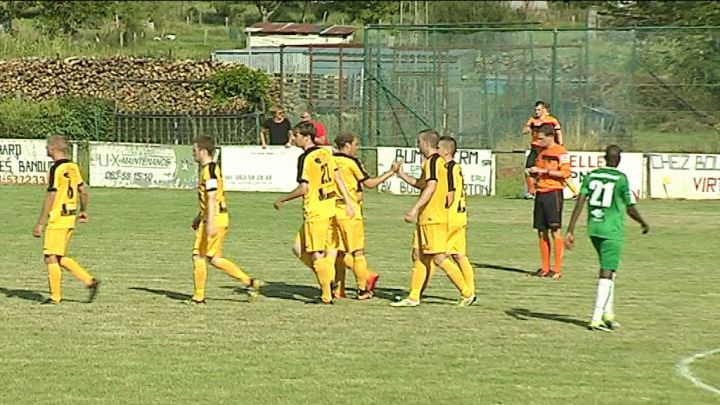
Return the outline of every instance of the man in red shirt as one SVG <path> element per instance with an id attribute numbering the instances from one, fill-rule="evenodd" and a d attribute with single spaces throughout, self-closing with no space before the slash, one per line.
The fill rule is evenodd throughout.
<path id="1" fill-rule="evenodd" d="M 325 146 L 330 145 L 330 141 L 327 136 L 327 132 L 325 126 L 321 123 L 319 121 L 313 120 L 310 111 L 303 111 L 300 117 L 301 122 L 308 122 L 312 123 L 315 128 L 316 134 L 315 140 L 315 144 Z"/>

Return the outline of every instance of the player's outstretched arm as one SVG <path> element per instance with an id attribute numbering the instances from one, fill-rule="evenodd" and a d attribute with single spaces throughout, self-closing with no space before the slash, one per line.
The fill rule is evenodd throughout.
<path id="1" fill-rule="evenodd" d="M 566 231 L 565 238 L 565 246 L 569 249 L 573 248 L 575 243 L 574 230 L 576 224 L 582 212 L 587 199 L 586 195 L 580 195 L 576 201 L 575 206 L 571 215 L 571 218 Z"/>
<path id="2" fill-rule="evenodd" d="M 40 215 L 32 233 L 34 237 L 39 238 L 42 234 L 42 232 L 56 195 L 56 191 L 49 191 L 46 196 L 45 200 L 42 207 Z"/>
<path id="3" fill-rule="evenodd" d="M 644 220 L 634 205 L 629 205 L 631 206 L 627 206 L 626 211 L 630 217 L 641 225 L 642 229 L 642 234 L 647 234 L 650 230 L 649 226 Z"/>
<path id="4" fill-rule="evenodd" d="M 351 199 L 349 195 L 349 192 L 345 184 L 339 171 L 336 170 L 334 177 L 343 198 L 347 202 L 345 205 L 345 210 L 346 214 L 349 218 L 353 218 L 355 214 L 354 209 L 350 203 Z"/>
<path id="5" fill-rule="evenodd" d="M 387 171 L 380 176 L 372 178 L 369 178 L 363 181 L 363 186 L 369 189 L 373 189 L 379 185 L 386 181 L 395 174 L 399 172 L 400 163 L 395 161 L 392 165 L 391 170 Z"/>
<path id="6" fill-rule="evenodd" d="M 278 198 L 274 203 L 274 207 L 278 210 L 282 208 L 285 203 L 294 199 L 304 196 L 308 190 L 308 186 L 306 182 L 300 182 L 294 190 L 287 194 Z"/>
<path id="7" fill-rule="evenodd" d="M 408 184 L 418 189 L 423 189 L 426 185 L 424 178 L 417 179 L 412 177 L 407 174 L 402 170 L 402 166 L 403 162 L 400 162 L 399 168 L 397 173 L 400 178 Z"/>

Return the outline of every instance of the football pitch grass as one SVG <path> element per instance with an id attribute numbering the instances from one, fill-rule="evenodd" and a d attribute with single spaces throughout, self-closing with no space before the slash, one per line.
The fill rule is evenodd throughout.
<path id="1" fill-rule="evenodd" d="M 623 327 L 613 334 L 585 330 L 595 298 L 597 267 L 596 256 L 582 226 L 577 230 L 578 246 L 565 257 L 564 279 L 556 281 L 526 277 L 538 267 L 537 241 L 530 224 L 533 202 L 498 198 L 469 198 L 469 256 L 475 265 L 479 305 L 465 309 L 453 306 L 458 295 L 442 271 L 435 275 L 428 290 L 429 298 L 419 308 L 391 308 L 394 295 L 404 296 L 409 285 L 411 226 L 401 220 L 414 198 L 369 193 L 365 207 L 368 257 L 371 268 L 382 273 L 375 299 L 363 302 L 345 298 L 332 307 L 305 304 L 318 294 L 314 276 L 291 255 L 290 245 L 302 219 L 299 201 L 288 204 L 280 213 L 271 208 L 275 194 L 229 193 L 231 228 L 225 247 L 225 256 L 242 264 L 247 273 L 268 282 L 260 300 L 250 304 L 232 279 L 211 267 L 205 308 L 183 305 L 192 292 L 191 248 L 194 236 L 189 224 L 196 211 L 196 191 L 91 189 L 90 223 L 77 226 L 69 252 L 103 282 L 97 301 L 85 305 L 86 291 L 66 272 L 63 278 L 64 303 L 59 306 L 38 305 L 47 295 L 46 271 L 42 262 L 41 241 L 30 236 L 45 192 L 40 188 L 2 186 L 0 212 L 3 224 L 0 281 L 0 377 L 3 403 L 207 403 L 328 404 L 353 403 L 400 404 L 567 404 L 618 403 L 677 404 L 718 403 L 720 395 L 698 388 L 676 371 L 679 361 L 696 353 L 720 348 L 720 287 L 718 202 L 641 201 L 639 209 L 651 226 L 651 234 L 641 237 L 638 225 L 628 222 L 628 235 L 617 283 L 616 313 Z M 720 387 L 720 358 L 720 354 L 695 361 L 689 368 L 695 377 L 708 385 Z M 567 221 L 573 203 L 564 208 Z M 355 284 L 348 272 L 348 286 Z"/>

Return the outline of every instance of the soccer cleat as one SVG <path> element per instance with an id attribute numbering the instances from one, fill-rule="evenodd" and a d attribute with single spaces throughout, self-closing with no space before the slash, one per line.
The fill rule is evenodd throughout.
<path id="1" fill-rule="evenodd" d="M 380 276 L 378 273 L 370 273 L 368 277 L 366 287 L 366 291 L 373 292 L 374 289 Z"/>
<path id="2" fill-rule="evenodd" d="M 526 200 L 533 200 L 535 197 L 535 195 L 531 193 L 527 193 L 523 198 Z"/>
<path id="3" fill-rule="evenodd" d="M 359 300 L 367 300 L 372 298 L 374 296 L 373 295 L 372 291 L 369 290 L 359 291 L 357 298 Z"/>
<path id="4" fill-rule="evenodd" d="M 419 301 L 412 300 L 408 298 L 406 298 L 396 302 L 389 304 L 393 307 L 416 307 L 420 305 Z"/>
<path id="5" fill-rule="evenodd" d="M 332 294 L 334 299 L 339 299 L 346 298 L 346 296 L 345 291 L 341 291 L 339 288 L 334 290 Z"/>
<path id="6" fill-rule="evenodd" d="M 87 303 L 92 303 L 96 298 L 98 293 L 100 282 L 99 280 L 95 279 L 93 279 L 93 280 L 89 286 L 87 286 L 89 293 Z"/>
<path id="7" fill-rule="evenodd" d="M 264 285 L 264 284 L 261 280 L 255 279 L 251 279 L 251 284 L 247 287 L 246 292 L 250 299 L 250 301 L 254 301 L 258 299 L 258 298 L 261 294 L 261 289 Z"/>
<path id="8" fill-rule="evenodd" d="M 457 306 L 464 307 L 471 306 L 477 303 L 477 297 L 474 293 L 473 295 L 467 298 L 461 298 L 457 304 Z"/>
<path id="9" fill-rule="evenodd" d="M 58 305 L 61 303 L 58 301 L 56 301 L 51 298 L 47 298 L 47 299 L 41 302 L 40 304 L 43 305 Z"/>
<path id="10" fill-rule="evenodd" d="M 192 300 L 186 301 L 187 305 L 194 306 L 203 306 L 206 304 L 206 300 L 205 299 L 199 300 L 197 300 L 193 298 L 190 299 Z"/>
<path id="11" fill-rule="evenodd" d="M 553 279 L 559 279 L 562 277 L 562 273 L 560 272 L 549 271 L 544 277 L 550 278 Z"/>
<path id="12" fill-rule="evenodd" d="M 621 327 L 621 324 L 614 319 L 614 315 L 603 314 L 602 321 L 608 328 L 613 330 L 617 329 Z"/>
<path id="13" fill-rule="evenodd" d="M 588 326 L 588 329 L 594 331 L 599 331 L 612 332 L 612 329 L 607 326 L 603 321 L 591 321 Z"/>
<path id="14" fill-rule="evenodd" d="M 547 277 L 547 275 L 551 272 L 543 272 L 542 269 L 537 269 L 534 273 L 530 273 L 529 272 L 528 277 L 538 277 L 542 278 L 543 277 Z"/>
<path id="15" fill-rule="evenodd" d="M 308 303 L 312 304 L 327 305 L 333 305 L 335 304 L 335 300 L 333 299 L 329 301 L 325 301 L 322 297 L 316 297 L 316 299 L 312 301 L 308 302 Z"/>

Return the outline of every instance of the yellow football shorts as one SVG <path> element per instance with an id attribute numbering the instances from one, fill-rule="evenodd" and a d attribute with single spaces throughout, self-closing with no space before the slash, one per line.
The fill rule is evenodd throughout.
<path id="1" fill-rule="evenodd" d="M 448 223 L 440 223 L 436 224 L 416 225 L 413 241 L 413 247 L 420 250 L 426 254 L 432 254 L 447 253 L 448 241 Z"/>
<path id="2" fill-rule="evenodd" d="M 466 237 L 466 224 L 461 226 L 457 226 L 451 227 L 448 231 L 448 253 L 465 255 L 467 254 Z"/>
<path id="3" fill-rule="evenodd" d="M 340 250 L 348 253 L 352 253 L 356 251 L 365 249 L 364 221 L 361 219 L 342 219 L 337 220 L 339 233 L 339 239 L 338 250 Z"/>
<path id="4" fill-rule="evenodd" d="M 202 221 L 196 232 L 193 250 L 193 255 L 212 257 L 217 256 L 222 257 L 224 241 L 228 227 L 219 227 L 217 235 L 209 238 L 206 231 L 206 223 Z"/>
<path id="5" fill-rule="evenodd" d="M 317 252 L 322 252 L 333 249 L 337 249 L 340 245 L 336 219 L 334 217 L 326 219 L 310 222 L 304 222 L 296 236 L 296 240 L 300 239 L 301 245 L 307 253 Z"/>
<path id="6" fill-rule="evenodd" d="M 43 254 L 47 255 L 66 256 L 68 246 L 73 230 L 72 228 L 67 228 L 65 229 L 46 229 L 45 232 L 43 247 Z"/>

